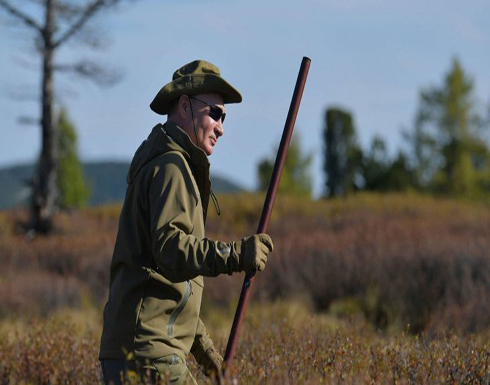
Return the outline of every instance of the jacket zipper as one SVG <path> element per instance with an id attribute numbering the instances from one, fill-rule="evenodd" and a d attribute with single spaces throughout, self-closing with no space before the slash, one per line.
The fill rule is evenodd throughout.
<path id="1" fill-rule="evenodd" d="M 173 327 L 176 320 L 178 316 L 186 305 L 191 294 L 191 285 L 190 281 L 186 281 L 186 288 L 185 293 L 183 299 L 173 312 L 170 317 L 167 326 L 167 334 L 168 338 L 173 338 Z"/>

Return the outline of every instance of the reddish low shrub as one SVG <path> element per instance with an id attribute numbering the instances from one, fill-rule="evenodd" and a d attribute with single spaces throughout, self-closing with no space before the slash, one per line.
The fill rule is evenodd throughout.
<path id="1" fill-rule="evenodd" d="M 318 311 L 330 311 L 344 301 L 348 301 L 350 312 L 361 312 L 380 329 L 393 327 L 414 332 L 456 330 L 469 333 L 487 328 L 490 323 L 490 255 L 490 211 L 483 205 L 415 196 L 395 195 L 359 195 L 343 200 L 312 202 L 279 197 L 269 227 L 275 246 L 265 272 L 257 275 L 254 298 L 264 300 L 294 296 L 309 297 Z M 27 309 L 40 312 L 63 306 L 76 306 L 81 292 L 89 292 L 94 302 L 102 306 L 107 298 L 110 262 L 117 229 L 118 207 L 111 207 L 59 215 L 57 222 L 62 230 L 47 238 L 40 237 L 28 242 L 23 233 L 13 231 L 22 213 L 3 213 L 4 231 L 0 237 L 0 292 L 3 315 Z M 209 237 L 224 240 L 237 240 L 255 231 L 262 204 L 261 195 L 221 196 L 222 217 L 217 217 L 210 208 L 207 226 Z M 205 300 L 225 305 L 237 298 L 243 279 L 242 275 L 206 279 Z M 14 300 L 13 292 L 19 293 Z"/>

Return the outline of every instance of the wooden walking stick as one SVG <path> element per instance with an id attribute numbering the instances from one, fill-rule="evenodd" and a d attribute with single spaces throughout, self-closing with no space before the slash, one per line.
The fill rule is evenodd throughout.
<path id="1" fill-rule="evenodd" d="M 279 183 L 287 152 L 293 131 L 308 73 L 311 61 L 308 57 L 303 57 L 286 122 L 268 189 L 257 231 L 257 234 L 266 232 L 273 207 Z M 229 338 L 224 358 L 224 375 L 226 376 L 235 353 L 238 342 L 238 338 L 246 309 L 251 292 L 251 288 L 254 280 L 255 273 L 246 274 L 244 281 Z"/>

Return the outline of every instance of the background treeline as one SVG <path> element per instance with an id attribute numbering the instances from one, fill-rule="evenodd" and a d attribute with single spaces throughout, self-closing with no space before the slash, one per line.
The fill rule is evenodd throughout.
<path id="1" fill-rule="evenodd" d="M 402 150 L 393 158 L 389 157 L 386 144 L 381 137 L 374 137 L 369 150 L 362 150 L 358 144 L 357 133 L 352 114 L 339 108 L 330 108 L 326 111 L 324 137 L 326 150 L 324 166 L 327 179 L 326 192 L 327 196 L 343 196 L 350 192 L 358 190 L 381 191 L 404 191 L 410 189 L 447 195 L 474 198 L 490 191 L 489 150 L 485 131 L 489 125 L 488 111 L 481 111 L 474 94 L 474 84 L 457 59 L 453 59 L 452 65 L 441 85 L 425 88 L 420 92 L 418 109 L 413 127 L 403 133 L 408 150 Z"/>
<path id="2" fill-rule="evenodd" d="M 413 126 L 403 131 L 404 145 L 395 156 L 391 156 L 386 143 L 381 136 L 375 136 L 367 149 L 361 148 L 353 113 L 345 108 L 330 107 L 325 111 L 323 134 L 324 149 L 323 157 L 325 188 L 324 195 L 328 197 L 340 197 L 359 190 L 384 192 L 413 190 L 433 194 L 470 198 L 482 197 L 490 192 L 490 154 L 487 139 L 490 122 L 490 105 L 486 110 L 474 95 L 474 82 L 465 71 L 458 59 L 454 57 L 450 69 L 441 84 L 421 89 L 418 106 Z M 311 196 L 312 188 L 310 169 L 311 157 L 301 153 L 297 135 L 292 141 L 281 184 L 282 192 L 300 196 Z M 265 190 L 272 170 L 274 158 L 262 160 L 258 168 L 259 189 Z"/>
<path id="3" fill-rule="evenodd" d="M 418 107 L 412 127 L 403 129 L 403 146 L 393 155 L 384 139 L 375 135 L 367 149 L 359 144 L 358 131 L 353 113 L 346 108 L 328 107 L 325 112 L 322 132 L 323 148 L 322 158 L 324 175 L 311 175 L 312 154 L 302 153 L 300 137 L 295 133 L 291 142 L 278 193 L 311 198 L 314 176 L 325 180 L 323 197 L 342 197 L 357 191 L 397 192 L 412 191 L 473 199 L 484 198 L 490 191 L 490 179 L 488 133 L 490 122 L 490 108 L 484 108 L 483 103 L 477 100 L 474 93 L 474 82 L 455 57 L 449 70 L 439 85 L 427 87 L 420 91 Z M 65 108 L 60 108 L 56 117 L 58 154 L 56 207 L 61 208 L 73 208 L 121 201 L 124 196 L 126 172 L 129 162 L 96 163 L 83 165 L 78 156 L 76 130 Z M 0 193 L 0 209 L 18 207 L 32 200 L 32 186 L 35 170 L 32 166 L 0 170 L 0 180 L 4 187 Z M 260 161 L 257 168 L 258 190 L 264 192 L 267 188 L 277 152 L 275 147 L 269 157 Z M 240 192 L 244 189 L 223 178 L 213 176 L 213 190 L 220 192 Z"/>

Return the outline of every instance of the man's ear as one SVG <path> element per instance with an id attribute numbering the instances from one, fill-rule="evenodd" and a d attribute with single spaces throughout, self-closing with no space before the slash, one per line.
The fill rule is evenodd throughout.
<path id="1" fill-rule="evenodd" d="M 179 97 L 178 104 L 178 112 L 180 117 L 184 120 L 185 120 L 189 119 L 188 114 L 189 114 L 188 109 L 189 111 L 189 99 L 187 95 L 182 95 Z"/>

